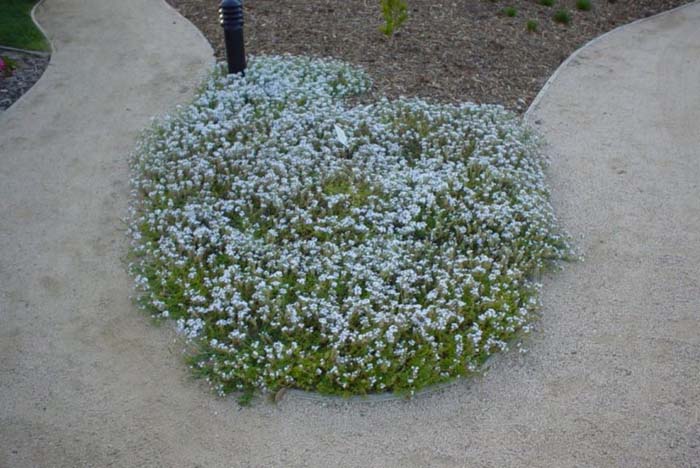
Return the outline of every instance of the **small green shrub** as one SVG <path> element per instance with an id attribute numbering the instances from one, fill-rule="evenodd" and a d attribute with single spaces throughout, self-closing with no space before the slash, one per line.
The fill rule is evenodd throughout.
<path id="1" fill-rule="evenodd" d="M 503 9 L 503 14 L 508 17 L 513 17 L 517 16 L 517 9 L 513 7 L 507 7 Z"/>
<path id="2" fill-rule="evenodd" d="M 406 0 L 381 0 L 381 6 L 382 14 L 385 24 L 380 27 L 380 31 L 388 37 L 393 36 L 406 20 L 408 17 Z"/>
<path id="3" fill-rule="evenodd" d="M 528 20 L 526 24 L 526 27 L 529 32 L 536 32 L 538 29 L 538 22 L 535 20 Z"/>
<path id="4" fill-rule="evenodd" d="M 541 5 L 549 7 L 553 6 L 555 2 L 555 0 L 539 0 L 540 5 Z"/>
<path id="5" fill-rule="evenodd" d="M 585 11 L 590 11 L 592 8 L 592 4 L 590 0 L 577 0 L 576 6 L 578 10 Z"/>
<path id="6" fill-rule="evenodd" d="M 14 72 L 17 68 L 17 62 L 8 57 L 4 56 L 0 56 L 0 76 L 6 77 L 10 77 Z"/>
<path id="7" fill-rule="evenodd" d="M 553 18 L 555 22 L 566 25 L 570 24 L 572 17 L 571 19 L 571 14 L 566 10 L 559 10 L 554 14 Z"/>

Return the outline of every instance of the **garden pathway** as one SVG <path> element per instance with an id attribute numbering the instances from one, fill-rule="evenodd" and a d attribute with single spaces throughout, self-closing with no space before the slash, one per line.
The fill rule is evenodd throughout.
<path id="1" fill-rule="evenodd" d="M 317 402 L 292 393 L 275 406 L 264 401 L 242 410 L 231 400 L 218 400 L 189 378 L 169 329 L 153 327 L 128 301 L 130 281 L 122 263 L 126 248 L 123 222 L 128 200 L 127 154 L 150 117 L 191 96 L 192 85 L 211 60 L 210 48 L 196 30 L 159 0 L 48 0 L 37 15 L 56 45 L 51 64 L 39 84 L 0 117 L 0 467 L 163 466 L 475 467 L 536 466 L 697 466 L 700 455 L 700 25 L 700 3 L 620 30 L 583 50 L 563 68 L 528 116 L 551 143 L 553 200 L 564 226 L 574 235 L 586 259 L 545 280 L 543 315 L 539 331 L 528 341 L 529 354 L 509 353 L 494 361 L 485 377 L 463 381 L 407 402 Z"/>

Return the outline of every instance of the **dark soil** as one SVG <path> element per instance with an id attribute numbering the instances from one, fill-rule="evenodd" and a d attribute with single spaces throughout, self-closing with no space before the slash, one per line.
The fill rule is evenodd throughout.
<path id="1" fill-rule="evenodd" d="M 409 19 L 395 37 L 388 39 L 379 30 L 382 20 L 378 0 L 248 0 L 244 2 L 246 44 L 247 52 L 254 54 L 278 54 L 285 53 L 335 57 L 364 67 L 370 72 L 378 92 L 389 96 L 414 95 L 445 101 L 472 101 L 482 103 L 499 103 L 522 113 L 562 61 L 587 41 L 615 27 L 687 3 L 691 0 L 592 0 L 592 11 L 577 11 L 576 0 L 557 0 L 553 7 L 542 6 L 537 0 L 408 0 Z M 199 28 L 215 48 L 218 57 L 223 58 L 223 34 L 218 22 L 218 0 L 168 0 Z M 552 18 L 555 12 L 562 9 L 568 10 L 573 18 L 568 26 L 557 23 Z M 537 32 L 528 32 L 526 25 L 529 19 L 537 21 Z M 517 15 L 511 18 L 502 13 L 505 7 L 515 7 Z"/>
<path id="2" fill-rule="evenodd" d="M 42 56 L 8 50 L 0 48 L 0 56 L 4 59 L 8 59 L 17 67 L 7 75 L 0 72 L 0 112 L 5 110 L 11 106 L 16 100 L 32 87 L 41 76 L 49 63 L 49 59 L 48 55 Z"/>

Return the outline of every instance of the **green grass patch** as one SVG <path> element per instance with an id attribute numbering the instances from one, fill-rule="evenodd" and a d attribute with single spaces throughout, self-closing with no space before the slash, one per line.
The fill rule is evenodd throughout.
<path id="1" fill-rule="evenodd" d="M 517 9 L 513 7 L 507 7 L 503 9 L 503 14 L 508 17 L 513 17 L 517 16 Z"/>
<path id="2" fill-rule="evenodd" d="M 559 10 L 554 14 L 553 18 L 555 22 L 566 25 L 570 24 L 570 23 L 572 19 L 571 15 L 568 11 L 564 10 Z"/>
<path id="3" fill-rule="evenodd" d="M 38 51 L 49 51 L 50 49 L 48 42 L 44 36 L 31 19 L 31 11 L 36 2 L 35 0 L 0 0 L 0 45 L 17 48 Z"/>
<path id="4" fill-rule="evenodd" d="M 592 8 L 592 4 L 590 0 L 577 0 L 576 5 L 577 9 L 581 11 L 590 11 Z"/>

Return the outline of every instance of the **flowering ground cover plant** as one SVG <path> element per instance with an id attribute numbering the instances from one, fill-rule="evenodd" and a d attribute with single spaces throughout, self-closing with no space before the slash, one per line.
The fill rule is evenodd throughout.
<path id="1" fill-rule="evenodd" d="M 334 394 L 362 394 L 387 391 L 408 392 L 474 371 L 489 354 L 506 348 L 509 339 L 528 327 L 536 306 L 536 288 L 531 274 L 568 254 L 567 241 L 558 234 L 543 177 L 544 163 L 533 135 L 502 107 L 470 104 L 436 105 L 412 98 L 351 107 L 345 98 L 363 93 L 371 86 L 366 74 L 341 62 L 294 57 L 259 57 L 252 60 L 245 77 L 224 75 L 222 68 L 213 73 L 192 104 L 158 123 L 145 135 L 133 159 L 134 197 L 131 222 L 135 259 L 132 264 L 143 305 L 156 316 L 175 318 L 181 331 L 201 346 L 192 366 L 207 377 L 221 393 L 267 391 L 290 387 Z"/>

